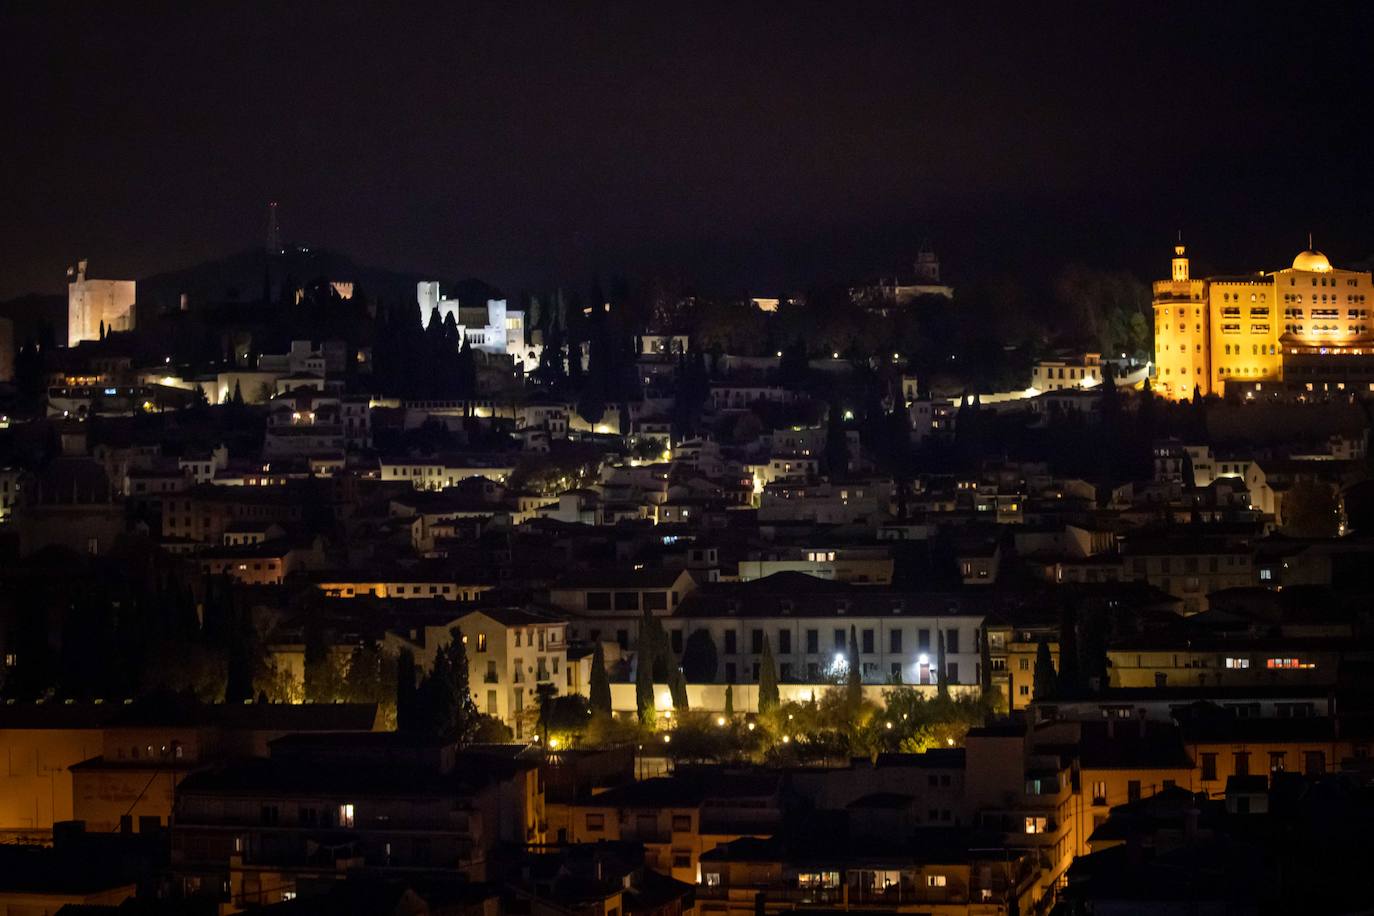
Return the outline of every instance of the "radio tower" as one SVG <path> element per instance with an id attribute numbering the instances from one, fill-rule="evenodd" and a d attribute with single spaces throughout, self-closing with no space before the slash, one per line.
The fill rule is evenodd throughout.
<path id="1" fill-rule="evenodd" d="M 268 206 L 267 232 L 266 239 L 266 249 L 269 254 L 278 255 L 283 254 L 278 216 L 278 205 L 277 201 L 271 201 Z"/>

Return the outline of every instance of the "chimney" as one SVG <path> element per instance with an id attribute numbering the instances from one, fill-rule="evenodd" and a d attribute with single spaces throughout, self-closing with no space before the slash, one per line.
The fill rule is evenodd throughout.
<path id="1" fill-rule="evenodd" d="M 82 282 L 86 279 L 86 275 L 88 260 L 83 258 L 78 261 L 77 274 L 77 278 L 78 282 Z"/>

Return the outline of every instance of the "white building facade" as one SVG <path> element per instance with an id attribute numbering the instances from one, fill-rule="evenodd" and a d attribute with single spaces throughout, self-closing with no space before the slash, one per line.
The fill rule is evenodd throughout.
<path id="1" fill-rule="evenodd" d="M 506 299 L 489 299 L 486 304 L 486 322 L 483 326 L 464 322 L 464 312 L 473 313 L 471 308 L 461 308 L 459 300 L 444 298 L 438 281 L 422 281 L 417 284 L 417 298 L 422 326 L 427 328 L 436 315 L 440 321 L 445 321 L 449 314 L 453 314 L 460 335 L 470 342 L 474 349 L 490 354 L 510 356 L 521 371 L 530 371 L 538 366 L 542 346 L 526 342 L 526 317 L 523 311 L 508 309 Z"/>

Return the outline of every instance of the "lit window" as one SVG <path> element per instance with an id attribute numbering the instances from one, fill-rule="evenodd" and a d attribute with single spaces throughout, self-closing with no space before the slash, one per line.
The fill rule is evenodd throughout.
<path id="1" fill-rule="evenodd" d="M 927 887 L 943 887 L 947 886 L 947 876 L 943 875 L 928 875 L 926 881 Z"/>
<path id="2" fill-rule="evenodd" d="M 1225 660 L 1225 667 L 1228 669 L 1248 669 L 1251 661 L 1247 658 L 1233 657 L 1227 657 Z"/>
<path id="3" fill-rule="evenodd" d="M 1028 816 L 1024 818 L 1024 832 L 1027 834 L 1040 834 L 1046 832 L 1047 828 L 1047 818 L 1040 816 Z"/>
<path id="4" fill-rule="evenodd" d="M 350 828 L 354 827 L 354 805 L 350 803 L 346 803 L 338 806 L 338 826 L 343 827 Z"/>

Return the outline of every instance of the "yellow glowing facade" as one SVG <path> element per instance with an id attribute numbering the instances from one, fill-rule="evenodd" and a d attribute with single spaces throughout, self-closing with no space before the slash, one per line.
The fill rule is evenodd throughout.
<path id="1" fill-rule="evenodd" d="M 1155 347 L 1154 388 L 1160 395 L 1174 399 L 1190 398 L 1197 389 L 1203 394 L 1224 394 L 1228 382 L 1282 381 L 1285 355 L 1359 353 L 1374 346 L 1369 317 L 1369 295 L 1374 291 L 1370 273 L 1335 269 L 1323 254 L 1313 251 L 1300 252 L 1290 268 L 1244 276 L 1192 279 L 1184 245 L 1175 246 L 1171 278 L 1153 283 Z"/>

